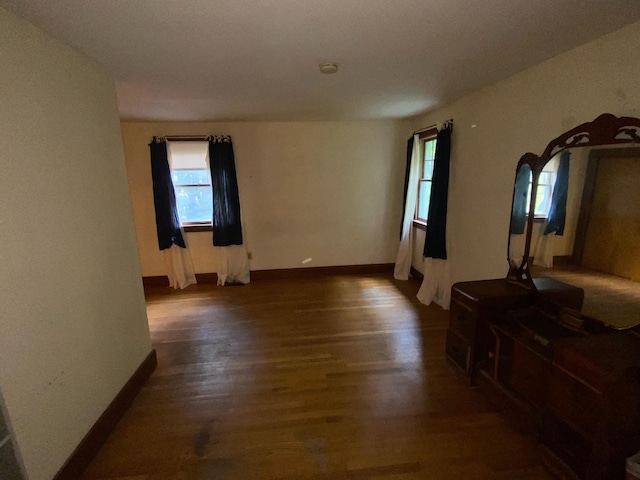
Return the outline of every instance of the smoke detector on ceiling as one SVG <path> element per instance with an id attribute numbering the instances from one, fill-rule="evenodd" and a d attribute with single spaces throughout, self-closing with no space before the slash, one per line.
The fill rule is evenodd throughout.
<path id="1" fill-rule="evenodd" d="M 326 74 L 331 74 L 336 73 L 338 69 L 338 65 L 336 63 L 332 62 L 328 62 L 326 63 L 321 63 L 319 66 L 320 72 Z"/>

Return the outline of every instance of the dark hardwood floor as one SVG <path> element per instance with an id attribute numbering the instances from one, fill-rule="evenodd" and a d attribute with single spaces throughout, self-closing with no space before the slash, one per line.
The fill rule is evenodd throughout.
<path id="1" fill-rule="evenodd" d="M 158 368 L 85 473 L 84 479 L 134 480 L 265 479 L 374 479 L 378 480 L 441 479 L 549 479 L 536 458 L 534 440 L 509 429 L 500 414 L 476 391 L 464 385 L 445 367 L 444 350 L 448 311 L 422 305 L 415 299 L 418 283 L 395 281 L 387 274 L 256 281 L 241 287 L 196 286 L 180 292 L 157 288 L 148 292 L 148 314 L 154 346 L 158 354 Z"/>

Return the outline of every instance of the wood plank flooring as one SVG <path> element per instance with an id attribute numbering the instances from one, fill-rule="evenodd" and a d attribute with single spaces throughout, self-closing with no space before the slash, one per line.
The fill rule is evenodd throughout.
<path id="1" fill-rule="evenodd" d="M 178 292 L 158 288 L 147 295 L 148 314 L 154 346 L 158 354 L 158 368 L 83 476 L 87 480 L 196 480 L 227 479 L 338 480 L 483 479 L 536 480 L 549 479 L 537 460 L 534 440 L 509 429 L 503 419 L 478 392 L 465 386 L 445 367 L 444 346 L 448 312 L 422 305 L 414 298 L 419 285 L 414 282 L 396 282 L 387 274 L 256 281 L 241 287 L 197 286 Z"/>

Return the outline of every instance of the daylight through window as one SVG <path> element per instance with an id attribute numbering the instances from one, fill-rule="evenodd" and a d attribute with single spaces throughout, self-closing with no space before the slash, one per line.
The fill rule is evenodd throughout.
<path id="1" fill-rule="evenodd" d="M 420 174 L 416 212 L 416 220 L 427 223 L 430 200 L 435 156 L 436 136 L 420 139 L 422 156 L 420 170 Z"/>
<path id="2" fill-rule="evenodd" d="M 179 217 L 182 226 L 212 225 L 213 204 L 210 171 L 207 164 L 208 142 L 204 141 L 169 141 L 168 145 L 169 161 Z"/>
<path id="3" fill-rule="evenodd" d="M 545 218 L 548 216 L 551 205 L 553 189 L 557 173 L 558 165 L 559 164 L 557 158 L 554 158 L 547 163 L 539 175 L 538 185 L 535 202 L 534 213 L 534 217 L 539 218 Z M 532 185 L 530 182 L 527 194 L 527 198 L 530 198 Z"/>

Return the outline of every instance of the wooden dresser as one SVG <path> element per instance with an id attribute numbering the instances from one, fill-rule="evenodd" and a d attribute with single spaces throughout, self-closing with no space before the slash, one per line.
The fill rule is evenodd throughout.
<path id="1" fill-rule="evenodd" d="M 487 356 L 486 348 L 489 343 L 489 322 L 497 322 L 507 310 L 526 306 L 531 303 L 532 291 L 520 285 L 510 282 L 505 279 L 489 280 L 457 283 L 452 288 L 450 320 L 446 343 L 446 360 L 454 372 L 462 379 L 470 384 L 474 384 L 476 365 Z"/>
<path id="2" fill-rule="evenodd" d="M 612 178 L 635 177 L 618 173 L 626 170 L 626 159 L 637 156 L 640 139 L 640 118 L 620 117 L 606 113 L 593 120 L 573 127 L 550 141 L 540 155 L 528 152 L 521 156 L 516 167 L 512 201 L 507 258 L 509 267 L 506 279 L 459 283 L 453 286 L 450 323 L 447 335 L 446 360 L 453 370 L 469 384 L 476 385 L 504 413 L 509 424 L 534 434 L 538 440 L 543 462 L 556 477 L 593 480 L 624 480 L 625 460 L 640 451 L 640 310 L 635 276 L 624 273 L 631 281 L 622 285 L 616 279 L 606 277 L 606 273 L 619 275 L 624 270 L 616 257 L 604 249 L 601 236 L 616 237 L 622 226 L 637 218 L 626 209 L 625 194 L 620 199 L 618 208 L 596 208 L 600 204 L 611 204 L 613 186 L 603 198 L 602 184 Z M 541 242 L 554 244 L 552 234 L 565 237 L 562 243 L 567 256 L 556 256 L 555 247 L 545 269 L 552 278 L 534 278 L 531 268 L 539 259 Z M 555 171 L 549 208 L 539 209 L 549 192 L 549 166 Z M 578 224 L 567 223 L 567 205 L 573 205 Z M 637 261 L 639 256 L 626 252 L 623 263 Z M 593 231 L 599 232 L 588 250 L 586 241 Z M 535 225 L 544 213 L 545 227 Z M 585 266 L 599 270 L 583 272 Z M 564 278 L 571 286 L 554 278 Z"/>
<path id="3" fill-rule="evenodd" d="M 502 392 L 520 412 L 527 412 L 538 433 L 543 458 L 560 478 L 604 479 L 623 479 L 625 459 L 640 450 L 640 338 L 629 332 L 616 332 L 593 324 L 593 331 L 576 331 L 566 328 L 553 317 L 536 307 L 508 312 L 503 323 L 491 326 L 494 333 L 494 359 L 479 366 L 479 384 Z"/>
<path id="4" fill-rule="evenodd" d="M 543 461 L 557 477 L 572 479 L 624 479 L 624 460 L 640 450 L 640 336 L 634 331 L 619 332 L 606 327 L 596 320 L 573 317 L 555 303 L 560 299 L 577 310 L 582 302 L 582 292 L 578 289 L 554 280 L 540 279 L 534 291 L 505 280 L 493 280 L 459 283 L 453 286 L 449 329 L 447 333 L 446 359 L 456 374 L 469 384 L 477 384 L 496 405 L 537 436 Z M 580 324 L 579 328 L 573 328 L 576 321 Z"/>
<path id="5" fill-rule="evenodd" d="M 538 278 L 533 281 L 536 290 L 530 289 L 520 283 L 512 282 L 506 279 L 497 279 L 457 283 L 452 288 L 449 328 L 447 332 L 446 351 L 447 362 L 455 373 L 471 385 L 475 384 L 475 374 L 478 363 L 488 358 L 493 342 L 489 326 L 502 322 L 507 311 L 532 305 L 535 296 L 537 301 L 552 305 L 557 299 L 562 298 L 565 304 L 575 308 L 581 305 L 583 298 L 582 290 L 550 278 Z"/>

